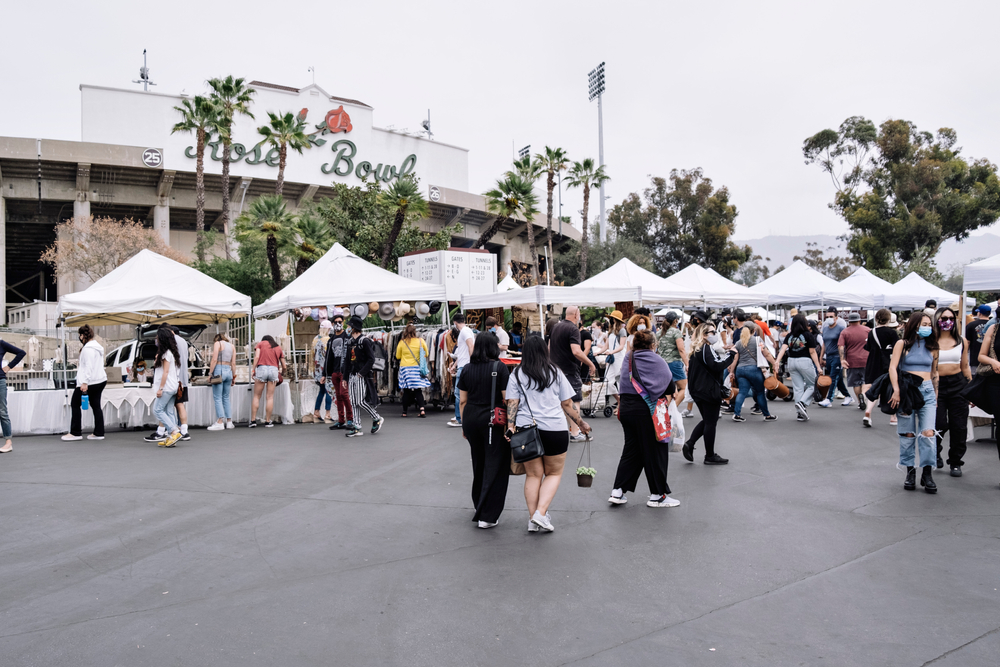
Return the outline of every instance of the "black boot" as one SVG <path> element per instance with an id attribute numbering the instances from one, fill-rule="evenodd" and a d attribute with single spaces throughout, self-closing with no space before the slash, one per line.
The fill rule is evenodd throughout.
<path id="1" fill-rule="evenodd" d="M 906 477 L 904 483 L 904 490 L 915 490 L 916 486 L 915 475 L 915 468 L 912 466 L 907 466 L 907 472 Z"/>
<path id="2" fill-rule="evenodd" d="M 932 494 L 937 493 L 937 487 L 932 477 L 932 466 L 924 466 L 920 482 L 926 492 Z"/>
<path id="3" fill-rule="evenodd" d="M 691 443 L 685 443 L 682 449 L 682 452 L 684 459 L 690 462 L 693 462 L 693 455 L 694 445 Z"/>

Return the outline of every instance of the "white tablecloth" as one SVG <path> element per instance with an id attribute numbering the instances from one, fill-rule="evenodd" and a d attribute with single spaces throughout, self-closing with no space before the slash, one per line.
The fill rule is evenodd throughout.
<path id="1" fill-rule="evenodd" d="M 14 435 L 66 433 L 69 429 L 70 411 L 65 392 L 61 390 L 8 392 L 8 408 Z M 144 388 L 113 386 L 103 391 L 102 398 L 106 428 L 112 429 L 124 426 L 129 428 L 156 424 L 151 407 L 156 395 L 152 388 Z M 189 426 L 207 426 L 215 421 L 214 403 L 211 386 L 192 386 L 187 406 Z M 252 397 L 252 385 L 237 385 L 232 388 L 231 399 L 234 422 L 248 422 Z M 274 403 L 273 419 L 288 423 L 294 422 L 289 383 L 284 383 L 277 387 Z M 93 413 L 89 410 L 83 412 L 82 426 L 85 433 L 93 430 Z M 265 403 L 262 396 L 258 417 L 263 420 Z"/>

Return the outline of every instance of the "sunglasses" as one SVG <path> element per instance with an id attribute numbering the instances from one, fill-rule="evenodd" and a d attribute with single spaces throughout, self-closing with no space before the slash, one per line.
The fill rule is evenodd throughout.
<path id="1" fill-rule="evenodd" d="M 952 317 L 942 317 L 937 321 L 941 322 L 948 321 L 955 321 L 956 318 Z"/>
<path id="2" fill-rule="evenodd" d="M 705 335 L 709 335 L 717 333 L 718 332 L 714 329 L 709 329 L 705 331 Z"/>

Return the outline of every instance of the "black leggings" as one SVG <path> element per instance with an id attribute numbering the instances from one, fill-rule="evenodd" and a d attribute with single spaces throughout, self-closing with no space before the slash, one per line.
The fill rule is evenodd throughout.
<path id="1" fill-rule="evenodd" d="M 706 456 L 715 455 L 715 442 L 717 426 L 720 416 L 721 404 L 717 401 L 709 401 L 701 399 L 694 399 L 702 419 L 694 428 L 686 444 L 690 446 L 693 451 L 698 440 L 704 435 Z"/>
<path id="2" fill-rule="evenodd" d="M 94 435 L 100 437 L 105 435 L 104 417 L 101 405 L 101 396 L 107 381 L 89 385 L 88 390 L 89 404 L 94 416 Z M 78 386 L 74 391 L 70 402 L 71 410 L 71 422 L 70 433 L 75 436 L 82 436 L 82 391 Z"/>
<path id="3" fill-rule="evenodd" d="M 405 414 L 408 406 L 412 404 L 421 409 L 425 408 L 426 403 L 424 398 L 422 389 L 408 389 L 404 388 L 402 391 L 402 410 Z"/>
<path id="4" fill-rule="evenodd" d="M 963 457 L 967 450 L 969 403 L 967 399 L 963 399 L 959 394 L 967 385 L 967 381 L 962 373 L 940 377 L 935 427 L 938 432 L 937 439 L 937 454 L 942 455 L 944 435 L 950 430 L 950 444 L 947 462 L 949 466 L 960 466 L 964 465 Z"/>
<path id="5" fill-rule="evenodd" d="M 633 416 L 623 414 L 621 420 L 624 436 L 624 445 L 613 488 L 628 492 L 634 491 L 640 475 L 644 470 L 651 495 L 662 495 L 671 493 L 667 481 L 667 473 L 669 458 L 669 444 L 661 443 L 656 440 L 655 426 L 651 415 Z"/>

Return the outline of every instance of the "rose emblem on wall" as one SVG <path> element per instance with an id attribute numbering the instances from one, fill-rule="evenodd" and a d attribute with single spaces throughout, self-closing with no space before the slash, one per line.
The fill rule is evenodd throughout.
<path id="1" fill-rule="evenodd" d="M 345 133 L 350 132 L 353 128 L 349 115 L 344 109 L 342 104 L 336 109 L 329 111 L 326 115 L 325 121 L 326 129 L 332 133 L 344 132 Z"/>

